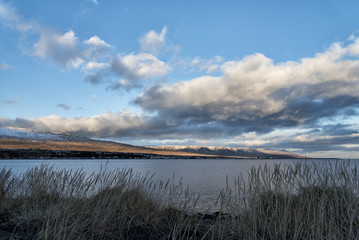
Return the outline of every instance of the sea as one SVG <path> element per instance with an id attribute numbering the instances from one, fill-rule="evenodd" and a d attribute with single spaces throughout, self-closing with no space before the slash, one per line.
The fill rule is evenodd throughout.
<path id="1" fill-rule="evenodd" d="M 155 181 L 169 181 L 174 184 L 181 184 L 193 197 L 197 201 L 196 208 L 202 211 L 211 208 L 212 210 L 216 208 L 215 204 L 221 192 L 235 187 L 235 183 L 240 177 L 244 182 L 248 178 L 248 174 L 252 168 L 267 167 L 273 167 L 278 164 L 282 167 L 300 162 L 305 162 L 306 164 L 313 165 L 346 163 L 353 167 L 359 164 L 359 160 L 314 159 L 215 159 L 12 159 L 10 160 L 0 160 L 0 169 L 11 169 L 14 174 L 19 175 L 25 173 L 28 169 L 41 166 L 42 164 L 46 164 L 60 170 L 80 170 L 87 174 L 96 173 L 102 170 L 115 170 L 132 169 L 133 172 L 142 176 L 149 176 Z"/>

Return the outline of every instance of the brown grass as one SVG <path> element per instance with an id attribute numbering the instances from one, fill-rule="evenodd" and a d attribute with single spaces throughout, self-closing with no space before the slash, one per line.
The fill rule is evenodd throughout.
<path id="1" fill-rule="evenodd" d="M 358 196 L 359 184 L 357 168 L 344 163 L 331 164 L 325 163 L 319 165 L 304 163 L 298 163 L 293 165 L 275 165 L 271 167 L 266 165 L 251 169 L 248 179 L 244 180 L 239 176 L 236 180 L 236 187 L 232 189 L 226 188 L 219 195 L 218 199 L 220 211 L 214 214 L 204 213 L 199 214 L 193 211 L 196 200 L 180 183 L 153 181 L 151 176 L 136 175 L 130 170 L 101 171 L 96 174 L 87 175 L 81 171 L 57 170 L 47 165 L 28 170 L 24 175 L 16 176 L 7 169 L 0 170 L 0 235 L 10 238 L 47 239 L 359 239 L 359 200 Z"/>

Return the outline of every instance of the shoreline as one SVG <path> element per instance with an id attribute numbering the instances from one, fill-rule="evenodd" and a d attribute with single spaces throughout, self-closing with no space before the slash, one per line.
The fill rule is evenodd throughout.
<path id="1" fill-rule="evenodd" d="M 30 148 L 28 149 L 0 149 L 0 160 L 21 159 L 223 159 L 252 160 L 258 160 L 265 159 L 269 160 L 274 159 L 284 159 L 311 160 L 359 160 L 359 159 L 330 158 L 291 158 L 285 157 L 281 158 L 265 157 L 250 157 L 234 156 L 212 155 L 204 156 L 206 155 L 170 155 L 156 154 L 142 153 L 120 152 L 92 151 L 64 150 L 34 149 Z"/>
<path id="2" fill-rule="evenodd" d="M 140 153 L 109 152 L 97 151 L 86 151 L 64 150 L 54 150 L 32 149 L 0 149 L 0 159 L 218 159 L 222 158 L 231 159 L 253 159 L 251 158 L 243 158 L 232 156 L 209 156 L 187 155 L 163 155 Z"/>

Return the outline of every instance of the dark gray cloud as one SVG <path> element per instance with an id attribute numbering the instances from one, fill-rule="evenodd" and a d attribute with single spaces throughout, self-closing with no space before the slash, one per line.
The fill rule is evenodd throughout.
<path id="1" fill-rule="evenodd" d="M 137 54 L 119 55 L 112 57 L 107 63 L 102 65 L 94 71 L 88 71 L 85 76 L 84 80 L 93 84 L 106 83 L 109 89 L 117 90 L 123 88 L 128 89 L 141 87 L 144 80 L 150 79 L 156 77 L 162 77 L 168 74 L 172 69 L 165 63 L 161 61 L 153 55 L 145 53 Z"/>
<path id="2" fill-rule="evenodd" d="M 2 101 L 2 104 L 9 105 L 17 104 L 22 101 L 22 98 L 15 98 L 11 99 L 7 99 Z"/>
<path id="3" fill-rule="evenodd" d="M 56 105 L 56 107 L 61 108 L 66 110 L 70 110 L 71 108 L 68 104 L 62 103 L 60 103 Z"/>

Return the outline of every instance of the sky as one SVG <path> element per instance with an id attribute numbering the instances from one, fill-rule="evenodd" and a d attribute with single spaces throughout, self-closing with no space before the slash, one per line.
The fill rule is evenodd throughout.
<path id="1" fill-rule="evenodd" d="M 285 150 L 311 157 L 359 158 L 359 13 L 359 2 L 346 0 L 290 1 L 266 1 L 262 0 L 246 1 L 176 1 L 52 0 L 21 1 L 17 0 L 0 0 L 0 127 L 16 127 L 44 131 L 64 132 L 99 139 L 107 139 L 141 146 L 186 145 L 243 147 Z"/>

